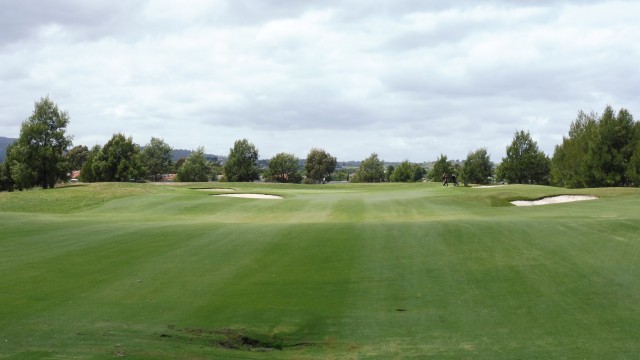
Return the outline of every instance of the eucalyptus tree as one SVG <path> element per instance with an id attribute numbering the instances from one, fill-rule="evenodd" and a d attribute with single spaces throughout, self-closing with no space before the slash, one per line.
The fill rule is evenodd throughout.
<path id="1" fill-rule="evenodd" d="M 493 174 L 493 166 L 486 148 L 480 148 L 468 154 L 466 159 L 463 164 L 461 174 L 462 180 L 468 183 L 481 184 L 488 184 Z"/>
<path id="2" fill-rule="evenodd" d="M 395 168 L 391 168 L 391 173 L 389 176 L 389 181 L 394 182 L 416 182 L 421 180 L 425 173 L 425 170 L 419 165 L 406 160 L 401 163 Z"/>
<path id="3" fill-rule="evenodd" d="M 177 180 L 184 182 L 207 182 L 211 178 L 212 172 L 211 163 L 206 158 L 203 147 L 200 147 L 188 156 L 180 167 L 177 172 Z"/>
<path id="4" fill-rule="evenodd" d="M 454 171 L 453 165 L 446 155 L 440 153 L 440 155 L 433 165 L 433 166 L 426 176 L 433 181 L 441 181 L 443 174 L 451 175 Z"/>
<path id="5" fill-rule="evenodd" d="M 337 163 L 337 159 L 323 149 L 316 148 L 312 148 L 308 154 L 305 164 L 305 171 L 308 181 L 316 183 L 322 183 L 328 180 L 330 176 L 335 170 Z"/>
<path id="6" fill-rule="evenodd" d="M 117 133 L 101 148 L 93 162 L 92 167 L 97 181 L 116 182 L 128 181 L 136 179 L 143 175 L 143 171 L 140 160 L 140 147 L 134 143 L 132 137 L 126 137 L 121 133 Z"/>
<path id="7" fill-rule="evenodd" d="M 79 145 L 72 148 L 66 155 L 69 167 L 72 170 L 81 170 L 88 157 L 90 152 L 88 147 L 84 145 Z"/>
<path id="8" fill-rule="evenodd" d="M 377 157 L 379 156 L 375 153 L 372 153 L 369 157 L 362 161 L 358 169 L 351 179 L 351 182 L 373 183 L 385 181 L 385 173 L 384 162 Z"/>
<path id="9" fill-rule="evenodd" d="M 299 162 L 295 155 L 287 153 L 281 152 L 272 157 L 268 163 L 268 168 L 264 174 L 265 180 L 270 181 L 284 183 L 299 183 L 303 180 L 299 170 Z"/>
<path id="10" fill-rule="evenodd" d="M 52 188 L 58 181 L 67 179 L 69 170 L 64 154 L 72 144 L 72 138 L 66 135 L 66 128 L 70 122 L 68 112 L 60 110 L 56 104 L 47 96 L 36 102 L 32 115 L 22 123 L 19 137 L 9 150 L 7 159 L 10 163 L 12 177 L 19 189 L 41 186 L 43 189 Z"/>
<path id="11" fill-rule="evenodd" d="M 142 165 L 148 177 L 152 178 L 154 181 L 158 181 L 158 176 L 162 176 L 164 174 L 169 173 L 173 166 L 172 155 L 172 148 L 162 139 L 152 137 L 149 144 L 146 145 L 142 151 L 141 158 Z"/>
<path id="12" fill-rule="evenodd" d="M 235 141 L 234 147 L 230 149 L 229 155 L 227 161 L 224 166 L 224 174 L 227 180 L 227 181 L 238 182 L 248 182 L 260 179 L 259 178 L 259 172 L 257 164 L 258 158 L 258 151 L 255 146 L 246 139 L 244 139 Z"/>

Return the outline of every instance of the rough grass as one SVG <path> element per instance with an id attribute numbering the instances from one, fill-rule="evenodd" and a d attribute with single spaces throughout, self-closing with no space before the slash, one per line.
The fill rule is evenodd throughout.
<path id="1" fill-rule="evenodd" d="M 640 319 L 640 192 L 636 189 L 592 189 L 579 191 L 537 186 L 511 186 L 491 189 L 443 188 L 435 184 L 410 184 L 303 186 L 256 184 L 223 184 L 238 191 L 277 194 L 286 198 L 278 201 L 222 198 L 192 188 L 212 185 L 159 186 L 144 184 L 95 184 L 86 186 L 0 194 L 0 275 L 0 358 L 30 359 L 53 358 L 263 358 L 267 359 L 360 358 L 565 358 L 570 359 L 635 358 L 640 338 L 636 329 Z M 526 208 L 511 207 L 508 200 L 529 200 L 557 194 L 589 194 L 601 197 L 595 201 Z"/>

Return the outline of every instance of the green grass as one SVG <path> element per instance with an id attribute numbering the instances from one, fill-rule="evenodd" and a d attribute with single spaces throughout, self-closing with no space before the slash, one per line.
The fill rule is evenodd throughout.
<path id="1" fill-rule="evenodd" d="M 325 185 L 321 186 L 222 183 L 167 186 L 144 184 L 101 184 L 0 194 L 0 359 L 108 359 L 120 357 L 138 359 L 338 359 L 381 358 L 510 359 L 636 359 L 640 340 L 640 189 L 599 189 L 573 190 L 536 186 L 511 186 L 487 189 L 444 188 L 436 184 Z M 526 208 L 509 206 L 509 199 L 537 199 L 554 194 L 594 194 L 600 200 Z M 191 188 L 222 187 L 229 191 L 283 195 L 284 200 L 227 199 Z"/>

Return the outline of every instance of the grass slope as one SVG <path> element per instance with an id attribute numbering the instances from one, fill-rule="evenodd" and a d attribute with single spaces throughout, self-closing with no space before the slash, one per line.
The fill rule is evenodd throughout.
<path id="1" fill-rule="evenodd" d="M 304 359 L 327 358 L 491 358 L 520 359 L 561 358 L 573 359 L 634 358 L 638 353 L 640 313 L 640 192 L 636 189 L 592 189 L 579 191 L 533 186 L 512 186 L 488 189 L 446 188 L 433 184 L 399 184 L 310 186 L 257 184 L 215 184 L 231 192 L 250 192 L 283 195 L 283 200 L 233 199 L 190 188 L 214 185 L 160 186 L 145 184 L 96 184 L 58 189 L 0 194 L 0 359 L 132 358 L 141 359 L 173 358 Z M 598 195 L 601 200 L 528 208 L 508 206 L 511 199 L 536 199 L 547 195 L 583 193 Z"/>

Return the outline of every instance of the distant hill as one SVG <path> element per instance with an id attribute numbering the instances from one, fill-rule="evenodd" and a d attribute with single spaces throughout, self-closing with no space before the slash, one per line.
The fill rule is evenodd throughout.
<path id="1" fill-rule="evenodd" d="M 7 147 L 17 140 L 17 139 L 14 138 L 0 137 L 0 163 L 4 162 L 4 161 L 6 157 L 6 153 Z"/>
<path id="2" fill-rule="evenodd" d="M 172 158 L 174 162 L 182 158 L 187 158 L 192 152 L 191 150 L 179 149 L 173 149 L 172 152 Z M 226 156 L 215 155 L 211 154 L 205 154 L 205 158 L 211 161 L 218 162 L 222 164 L 226 161 Z"/>

